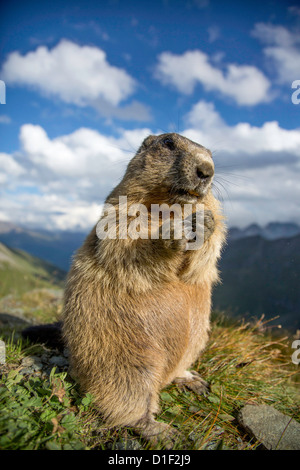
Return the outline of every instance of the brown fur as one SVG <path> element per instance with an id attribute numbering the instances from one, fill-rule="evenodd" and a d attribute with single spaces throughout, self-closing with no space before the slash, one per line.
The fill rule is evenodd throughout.
<path id="1" fill-rule="evenodd" d="M 83 390 L 93 393 L 97 407 L 110 426 L 132 426 L 145 437 L 153 440 L 161 434 L 171 437 L 172 433 L 170 426 L 155 421 L 154 414 L 158 411 L 159 391 L 173 381 L 179 384 L 185 384 L 200 394 L 205 389 L 207 384 L 195 373 L 187 371 L 205 347 L 208 337 L 212 285 L 219 279 L 216 264 L 225 236 L 225 230 L 219 203 L 211 193 L 211 184 L 214 168 L 210 152 L 203 147 L 177 134 L 165 134 L 161 136 L 148 136 L 129 165 L 123 179 L 105 201 L 118 208 L 119 196 L 127 196 L 129 206 L 134 203 L 143 203 L 149 208 L 152 203 L 203 203 L 205 208 L 205 241 L 199 250 L 185 251 L 183 240 L 145 239 L 99 239 L 94 228 L 76 255 L 69 274 L 65 295 L 63 334 L 69 348 L 73 370 Z M 204 181 L 198 178 L 199 169 L 209 178 Z"/>

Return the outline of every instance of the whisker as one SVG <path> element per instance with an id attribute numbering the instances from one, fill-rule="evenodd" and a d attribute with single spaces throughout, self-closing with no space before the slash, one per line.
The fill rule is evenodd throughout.
<path id="1" fill-rule="evenodd" d="M 224 212 L 227 204 L 230 207 L 232 211 L 233 209 L 233 203 L 231 198 L 228 192 L 227 188 L 226 188 L 220 183 L 218 184 L 221 184 L 222 188 L 225 192 L 227 197 L 226 202 L 221 191 L 216 184 L 213 183 L 213 190 L 217 192 L 218 196 L 217 197 L 221 202 L 224 208 Z"/>
<path id="2" fill-rule="evenodd" d="M 223 174 L 232 176 L 237 177 L 243 178 L 245 179 L 249 179 L 249 177 L 245 175 L 242 175 L 238 173 L 234 172 L 225 171 L 222 169 L 219 168 L 221 167 L 216 167 L 216 173 L 219 174 Z"/>
<path id="3" fill-rule="evenodd" d="M 216 182 L 221 182 L 219 183 L 224 182 L 225 184 L 232 185 L 238 187 L 239 187 L 242 185 L 235 182 L 229 180 L 219 175 L 217 175 L 217 177 L 215 179 Z"/>
<path id="4" fill-rule="evenodd" d="M 217 185 L 219 185 L 223 188 L 222 189 L 226 194 L 228 200 L 231 201 L 231 199 L 230 195 L 228 191 L 228 188 L 223 185 L 220 181 L 214 181 L 213 186 L 215 189 L 219 189 L 220 190 Z M 224 198 L 222 195 L 222 199 L 224 202 Z"/>
<path id="5" fill-rule="evenodd" d="M 219 199 L 222 203 L 224 202 L 224 198 L 220 189 L 221 188 L 216 187 L 218 186 L 213 183 L 212 185 L 212 189 L 217 192 L 217 199 Z"/>

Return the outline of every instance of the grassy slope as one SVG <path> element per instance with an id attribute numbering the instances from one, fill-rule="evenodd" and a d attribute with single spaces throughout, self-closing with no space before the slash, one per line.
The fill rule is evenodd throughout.
<path id="1" fill-rule="evenodd" d="M 10 294 L 18 295 L 27 292 L 32 289 L 46 287 L 61 286 L 66 273 L 58 268 L 50 264 L 30 255 L 22 250 L 11 249 L 0 242 L 0 297 Z"/>
<path id="2" fill-rule="evenodd" d="M 58 316 L 61 309 L 60 301 L 66 273 L 58 268 L 21 250 L 12 249 L 1 243 L 0 244 L 0 327 L 3 333 L 9 333 L 10 329 L 6 324 L 16 323 L 16 336 L 18 336 L 19 332 L 25 326 L 18 319 L 30 320 L 35 322 L 42 323 L 51 321 Z"/>
<path id="3" fill-rule="evenodd" d="M 11 249 L 1 243 L 0 244 L 0 297 L 10 294 L 18 295 L 36 288 L 45 287 L 62 286 L 65 275 L 65 272 L 55 266 L 40 259 L 30 255 L 24 251 L 20 250 Z"/>
<path id="4" fill-rule="evenodd" d="M 238 324 L 225 325 L 218 317 L 213 323 L 209 344 L 202 358 L 195 367 L 211 385 L 211 393 L 205 397 L 198 397 L 192 392 L 179 390 L 177 386 L 171 385 L 161 392 L 161 412 L 158 419 L 176 426 L 181 433 L 182 438 L 174 446 L 178 449 L 255 449 L 258 445 L 239 428 L 236 418 L 239 409 L 247 403 L 266 403 L 291 416 L 300 421 L 300 399 L 296 381 L 297 367 L 290 362 L 291 346 L 289 339 L 274 339 L 264 333 L 259 333 L 261 322 L 253 326 Z M 130 448 L 137 445 L 144 449 L 150 446 L 137 439 L 130 429 L 109 430 L 96 414 L 91 406 L 91 397 L 80 395 L 77 385 L 64 373 L 57 373 L 46 379 L 42 379 L 38 376 L 24 377 L 17 374 L 22 358 L 29 354 L 40 355 L 44 350 L 42 346 L 30 346 L 10 341 L 8 345 L 8 358 L 6 366 L 2 366 L 2 377 L 0 383 L 0 401 L 2 399 L 0 418 L 0 448 L 15 449 L 57 449 L 81 448 L 90 449 L 119 448 L 121 442 Z"/>
<path id="5" fill-rule="evenodd" d="M 0 241 L 5 244 L 9 245 L 10 247 L 23 250 L 37 257 L 45 260 L 65 270 L 68 270 L 70 266 L 72 254 L 80 247 L 87 234 L 88 233 L 74 232 L 69 232 L 65 231 L 58 233 L 40 230 L 41 231 L 32 231 L 15 227 L 8 230 L 1 230 L 1 221 L 0 223 Z"/>

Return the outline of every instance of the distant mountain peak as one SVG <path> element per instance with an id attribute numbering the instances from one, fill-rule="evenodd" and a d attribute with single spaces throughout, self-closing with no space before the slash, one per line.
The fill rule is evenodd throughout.
<path id="1" fill-rule="evenodd" d="M 42 229 L 34 229 L 24 227 L 20 227 L 12 223 L 4 221 L 0 221 L 0 240 L 10 248 L 24 250 L 32 255 L 42 259 L 68 272 L 70 266 L 73 253 L 80 247 L 87 234 L 80 232 L 72 232 L 64 231 L 60 232 L 54 231 L 53 232 Z"/>
<path id="2" fill-rule="evenodd" d="M 22 231 L 22 229 L 16 225 L 10 222 L 4 221 L 0 221 L 0 234 L 3 233 L 7 233 L 13 230 L 18 231 Z"/>
<path id="3" fill-rule="evenodd" d="M 246 227 L 242 229 L 235 227 L 230 228 L 229 232 L 229 236 L 231 240 L 233 240 L 253 236 L 260 236 L 267 240 L 274 240 L 284 238 L 290 238 L 296 236 L 300 233 L 300 226 L 293 222 L 278 222 L 274 221 L 269 223 L 263 227 L 255 223 L 253 223 Z"/>

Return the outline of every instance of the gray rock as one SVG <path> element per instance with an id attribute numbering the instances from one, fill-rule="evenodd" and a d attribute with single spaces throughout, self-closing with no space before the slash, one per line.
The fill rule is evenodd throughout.
<path id="1" fill-rule="evenodd" d="M 219 426 L 215 426 L 211 432 L 210 431 L 209 440 L 202 448 L 201 446 L 201 450 L 215 450 L 219 448 L 220 445 L 224 451 L 225 447 L 222 441 L 222 438 L 224 434 L 224 429 Z"/>
<path id="2" fill-rule="evenodd" d="M 125 439 L 121 438 L 113 444 L 109 444 L 108 447 L 109 449 L 118 450 L 141 450 L 142 448 L 141 444 L 136 440 L 134 439 Z"/>
<path id="3" fill-rule="evenodd" d="M 43 363 L 48 364 L 50 357 L 50 353 L 46 353 L 48 352 L 44 353 L 43 353 L 41 357 L 42 358 L 40 358 Z"/>
<path id="4" fill-rule="evenodd" d="M 4 327 L 9 326 L 7 327 L 25 326 L 23 327 L 30 325 L 30 321 L 23 317 L 22 318 L 22 314 L 21 309 L 14 309 L 14 314 L 11 313 L 13 312 L 7 313 L 0 313 L 0 327 Z"/>
<path id="5" fill-rule="evenodd" d="M 22 367 L 19 372 L 20 374 L 25 375 L 30 374 L 36 372 L 40 372 L 43 366 L 41 362 L 41 361 L 40 357 L 34 356 L 26 356 L 26 357 L 22 359 L 21 364 Z"/>
<path id="6" fill-rule="evenodd" d="M 70 354 L 69 349 L 68 348 L 64 348 L 63 352 L 63 356 L 66 356 L 64 357 L 69 358 Z"/>
<path id="7" fill-rule="evenodd" d="M 0 364 L 5 364 L 6 362 L 6 349 L 5 342 L 1 340 L 0 341 Z"/>
<path id="8" fill-rule="evenodd" d="M 300 450 L 300 424 L 290 417 L 278 411 L 272 407 L 267 405 L 247 405 L 239 412 L 238 419 L 240 424 L 247 432 L 261 443 L 263 447 L 269 450 Z"/>
<path id="9" fill-rule="evenodd" d="M 29 366 L 37 366 L 41 367 L 41 361 L 40 357 L 36 356 L 27 356 L 23 358 L 20 365 L 28 367 Z"/>
<path id="10" fill-rule="evenodd" d="M 52 356 L 49 361 L 49 364 L 60 367 L 65 367 L 69 365 L 69 363 L 67 359 L 65 357 L 61 356 Z"/>

